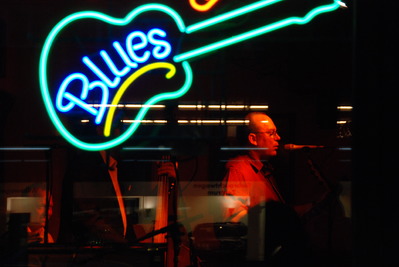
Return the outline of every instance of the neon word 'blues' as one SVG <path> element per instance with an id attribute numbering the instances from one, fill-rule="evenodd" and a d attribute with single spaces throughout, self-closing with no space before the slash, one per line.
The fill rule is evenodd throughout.
<path id="1" fill-rule="evenodd" d="M 120 84 L 123 77 L 130 73 L 132 69 L 137 69 L 140 64 L 144 64 L 150 60 L 155 59 L 159 60 L 167 58 L 170 54 L 172 49 L 170 44 L 165 38 L 168 36 L 164 30 L 157 28 L 153 28 L 146 33 L 139 31 L 133 31 L 126 37 L 125 44 L 125 50 L 117 40 L 112 43 L 113 47 L 124 64 L 124 66 L 117 66 L 110 56 L 105 50 L 101 50 L 99 53 L 113 77 L 107 76 L 101 68 L 97 65 L 87 56 L 82 57 L 82 61 L 100 80 L 89 81 L 89 79 L 85 74 L 76 72 L 69 75 L 63 80 L 58 90 L 56 98 L 56 107 L 61 112 L 67 112 L 77 106 L 91 114 L 95 117 L 95 124 L 101 124 L 109 98 L 109 89 L 117 88 Z M 101 102 L 98 109 L 87 103 L 86 100 L 90 91 L 98 88 L 102 93 Z M 67 89 L 76 88 L 77 85 L 81 88 L 80 95 L 74 95 Z"/>

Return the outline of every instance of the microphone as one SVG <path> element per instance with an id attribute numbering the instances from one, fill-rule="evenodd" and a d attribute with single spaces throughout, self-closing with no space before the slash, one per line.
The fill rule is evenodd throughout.
<path id="1" fill-rule="evenodd" d="M 284 147 L 284 150 L 291 150 L 308 149 L 312 149 L 323 148 L 326 146 L 316 145 L 302 145 L 290 144 L 286 144 L 282 147 Z"/>

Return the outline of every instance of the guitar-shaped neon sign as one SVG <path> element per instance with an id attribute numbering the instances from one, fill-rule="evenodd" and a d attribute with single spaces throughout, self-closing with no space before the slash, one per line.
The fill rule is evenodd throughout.
<path id="1" fill-rule="evenodd" d="M 115 18 L 102 13 L 89 11 L 75 13 L 61 20 L 51 31 L 44 44 L 40 58 L 39 75 L 41 91 L 47 111 L 54 125 L 67 141 L 81 149 L 95 151 L 109 149 L 122 143 L 135 133 L 151 106 L 161 101 L 178 98 L 185 94 L 192 85 L 193 75 L 189 61 L 199 56 L 267 33 L 290 25 L 307 23 L 320 14 L 333 11 L 340 7 L 341 2 L 334 0 L 327 4 L 312 9 L 304 17 L 289 17 L 270 24 L 264 25 L 200 47 L 189 51 L 179 53 L 177 45 L 167 41 L 170 36 L 168 29 L 160 27 L 147 28 L 135 27 L 143 16 L 156 13 L 167 17 L 172 20 L 176 31 L 185 36 L 242 15 L 247 14 L 274 4 L 283 0 L 262 0 L 189 26 L 185 25 L 180 15 L 170 7 L 160 4 L 147 4 L 140 6 L 132 11 L 124 18 Z M 79 64 L 83 66 L 86 72 L 74 72 L 59 79 L 63 81 L 56 83 L 50 80 L 49 69 L 50 54 L 61 32 L 82 20 L 92 20 L 118 27 L 130 26 L 128 32 L 123 35 L 125 46 L 119 41 L 113 41 L 112 46 L 114 56 L 107 50 L 102 50 L 95 55 L 105 63 L 107 71 L 100 67 L 95 59 L 92 52 L 85 55 L 81 58 Z M 134 118 L 134 122 L 122 133 L 115 137 L 111 137 L 111 133 L 117 105 L 128 91 L 129 87 L 145 76 L 153 72 L 161 72 L 167 88 L 164 92 L 151 95 Z M 75 136 L 64 124 L 61 117 L 71 113 L 78 117 L 82 112 L 93 117 L 96 124 L 103 128 L 104 139 L 99 142 L 91 142 Z M 89 103 L 89 95 L 98 95 L 95 105 Z M 169 81 L 173 81 L 173 88 L 168 86 Z"/>

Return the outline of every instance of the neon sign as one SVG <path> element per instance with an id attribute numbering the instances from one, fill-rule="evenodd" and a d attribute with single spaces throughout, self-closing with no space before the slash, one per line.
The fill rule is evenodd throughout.
<path id="1" fill-rule="evenodd" d="M 196 10 L 202 12 L 208 11 L 210 9 L 219 1 L 217 0 L 203 0 L 206 2 L 202 4 L 200 4 L 196 1 L 198 0 L 189 0 L 190 5 Z"/>
<path id="2" fill-rule="evenodd" d="M 116 18 L 97 12 L 90 11 L 74 13 L 61 20 L 51 31 L 44 44 L 40 58 L 39 75 L 42 96 L 49 116 L 55 126 L 65 139 L 80 149 L 89 150 L 104 150 L 119 145 L 133 135 L 148 112 L 151 106 L 161 101 L 179 98 L 190 89 L 193 79 L 193 73 L 188 61 L 196 57 L 279 29 L 290 25 L 307 23 L 320 14 L 336 10 L 340 5 L 339 0 L 311 9 L 304 17 L 290 17 L 246 31 L 236 35 L 184 52 L 179 52 L 177 34 L 187 36 L 211 26 L 266 7 L 283 0 L 263 0 L 242 7 L 186 27 L 179 13 L 169 7 L 161 4 L 148 4 L 140 6 L 132 11 L 125 18 Z M 106 48 L 99 50 L 87 49 L 77 55 L 72 68 L 81 68 L 65 74 L 65 68 L 57 72 L 58 63 L 53 55 L 63 51 L 56 49 L 63 42 L 62 35 L 71 36 L 76 39 L 83 39 L 74 35 L 77 28 L 82 21 L 104 25 L 116 26 L 119 37 L 115 37 Z M 159 81 L 160 92 L 151 92 L 152 84 L 146 84 L 146 90 L 151 93 L 144 101 L 145 103 L 135 116 L 134 123 L 117 136 L 111 136 L 117 105 L 127 94 L 134 91 L 141 80 L 147 78 L 154 73 Z M 96 142 L 81 137 L 64 122 L 69 115 L 77 118 L 90 117 L 101 130 L 102 139 Z M 142 21 L 153 21 L 156 25 L 142 26 Z M 168 22 L 163 24 L 167 16 Z"/>
<path id="3" fill-rule="evenodd" d="M 66 77 L 59 88 L 56 98 L 56 107 L 61 112 L 67 112 L 73 109 L 76 105 L 95 116 L 95 123 L 99 125 L 102 121 L 109 95 L 109 88 L 114 88 L 119 86 L 122 78 L 138 67 L 138 63 L 145 63 L 152 56 L 158 60 L 162 60 L 171 54 L 171 45 L 166 41 L 155 38 L 155 36 L 165 37 L 166 33 L 162 30 L 158 29 L 151 29 L 147 35 L 139 31 L 135 31 L 129 34 L 126 39 L 126 52 L 118 41 L 113 42 L 113 46 L 120 57 L 126 65 L 123 69 L 119 70 L 113 61 L 105 50 L 101 50 L 99 53 L 113 75 L 113 79 L 111 79 L 97 66 L 92 62 L 88 56 L 83 56 L 82 61 L 101 81 L 89 82 L 88 78 L 83 73 L 73 73 Z M 102 90 L 101 106 L 98 110 L 84 102 L 88 95 L 89 91 L 97 87 Z M 76 97 L 67 91 L 68 87 L 79 81 L 82 83 L 82 91 L 80 97 Z M 135 51 L 143 50 L 148 42 L 154 45 L 153 51 L 146 51 L 140 55 Z M 125 81 L 121 88 L 124 88 L 129 85 Z M 138 43 L 133 44 L 134 39 L 139 39 Z M 116 95 L 120 95 L 121 89 L 119 89 Z M 163 67 L 165 65 L 160 63 L 157 66 Z M 65 106 L 64 102 L 65 98 L 68 102 Z M 114 97 L 113 103 L 117 104 L 115 100 Z M 132 74 L 136 75 L 137 72 Z"/>

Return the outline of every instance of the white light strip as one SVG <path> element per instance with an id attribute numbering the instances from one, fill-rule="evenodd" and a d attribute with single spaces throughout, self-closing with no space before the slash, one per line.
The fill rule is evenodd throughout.
<path id="1" fill-rule="evenodd" d="M 119 104 L 115 105 L 107 104 L 90 104 L 88 105 L 97 108 L 104 106 L 107 107 L 127 108 L 138 109 L 145 107 L 153 108 L 153 109 L 165 108 L 165 105 L 152 105 L 134 104 Z"/>
<path id="2" fill-rule="evenodd" d="M 338 150 L 343 151 L 350 151 L 353 149 L 350 147 L 339 147 Z"/>
<path id="3" fill-rule="evenodd" d="M 0 150 L 5 151 L 46 151 L 52 149 L 49 147 L 0 147 Z"/>
<path id="4" fill-rule="evenodd" d="M 209 104 L 208 109 L 244 109 L 248 106 L 242 105 L 210 105 Z"/>
<path id="5" fill-rule="evenodd" d="M 167 120 L 121 120 L 122 123 L 133 123 L 137 122 L 145 124 L 166 124 L 167 122 Z"/>
<path id="6" fill-rule="evenodd" d="M 180 124 L 205 124 L 216 125 L 233 124 L 240 125 L 247 124 L 249 120 L 178 120 L 177 122 Z M 166 120 L 140 120 L 142 121 L 138 121 L 138 122 L 146 124 L 165 124 L 169 122 Z M 136 122 L 136 120 L 121 120 L 121 122 L 130 124 Z"/>
<path id="7" fill-rule="evenodd" d="M 159 146 L 161 147 L 123 147 L 122 150 L 135 150 L 144 151 L 142 150 L 150 151 L 154 151 L 159 150 L 163 151 L 168 150 L 172 150 L 172 148 L 170 147 L 163 147 Z"/>
<path id="8" fill-rule="evenodd" d="M 202 109 L 206 108 L 206 105 L 178 105 L 178 108 L 181 109 Z"/>
<path id="9" fill-rule="evenodd" d="M 249 122 L 249 120 L 228 120 L 227 119 L 226 124 L 248 124 Z"/>
<path id="10" fill-rule="evenodd" d="M 249 110 L 247 109 L 253 110 L 257 110 L 259 109 L 266 110 L 270 107 L 267 105 L 207 105 L 195 104 L 191 105 L 181 104 L 183 105 L 178 105 L 178 108 L 184 110 L 198 110 L 203 109 L 216 110 L 214 109 L 221 110 Z M 107 107 L 127 108 L 132 109 L 139 109 L 144 107 L 148 107 L 152 109 L 164 109 L 166 105 L 155 105 L 133 104 L 119 104 L 115 105 L 107 104 L 89 104 L 89 106 L 97 108 L 104 106 Z"/>
<path id="11" fill-rule="evenodd" d="M 161 109 L 165 108 L 165 105 L 150 105 L 134 104 L 126 104 L 124 105 L 127 109 L 128 108 L 138 109 L 144 107 L 154 108 Z"/>
<path id="12" fill-rule="evenodd" d="M 337 106 L 337 109 L 341 111 L 350 111 L 354 108 L 351 106 Z"/>
<path id="13" fill-rule="evenodd" d="M 190 120 L 190 123 L 205 124 L 224 124 L 224 120 Z"/>
<path id="14" fill-rule="evenodd" d="M 249 109 L 254 110 L 259 109 L 266 110 L 270 107 L 267 105 L 220 105 L 207 105 L 209 106 L 203 105 L 178 105 L 179 109 L 200 109 L 219 110 L 247 110 Z"/>
<path id="15" fill-rule="evenodd" d="M 266 110 L 270 107 L 267 105 L 252 105 L 248 107 L 251 109 L 266 109 Z"/>
<path id="16" fill-rule="evenodd" d="M 122 108 L 126 105 L 120 104 L 113 105 L 111 104 L 90 104 L 88 105 L 96 108 L 98 108 L 103 106 L 108 107 L 115 107 Z"/>
<path id="17" fill-rule="evenodd" d="M 45 162 L 49 162 L 49 160 L 0 160 L 0 162 L 5 163 L 22 163 L 20 162 L 27 163 L 34 163 Z"/>

